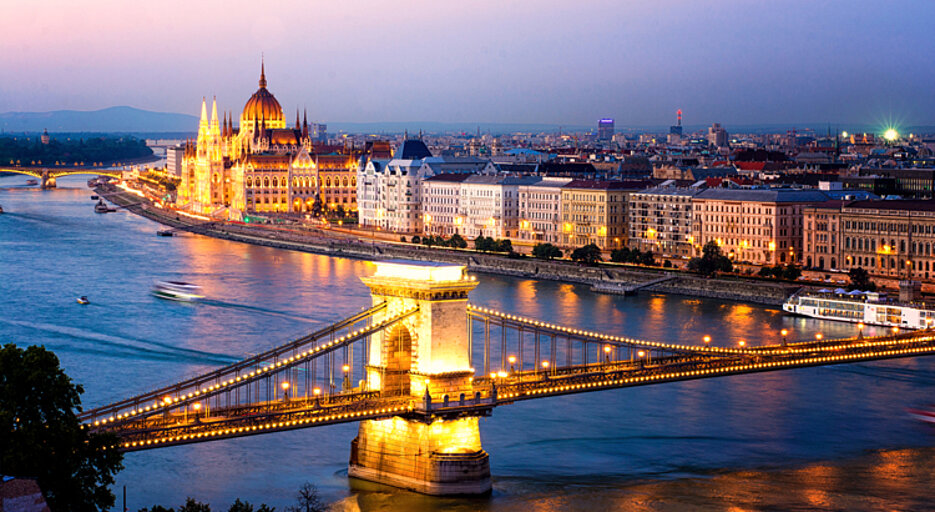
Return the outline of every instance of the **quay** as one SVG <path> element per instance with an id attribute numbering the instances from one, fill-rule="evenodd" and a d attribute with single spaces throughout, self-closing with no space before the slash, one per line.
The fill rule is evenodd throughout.
<path id="1" fill-rule="evenodd" d="M 381 241 L 364 241 L 352 236 L 329 235 L 319 231 L 306 231 L 219 221 L 202 220 L 156 207 L 151 202 L 124 190 L 108 185 L 95 188 L 95 193 L 133 213 L 167 226 L 173 233 L 186 232 L 250 244 L 325 255 L 370 260 L 399 259 L 440 262 L 464 265 L 472 272 L 583 284 L 593 287 L 595 291 L 618 294 L 628 291 L 644 290 L 651 293 L 661 293 L 730 300 L 780 307 L 786 299 L 802 287 L 796 285 L 738 278 L 705 278 L 700 276 L 614 266 L 587 266 L 565 261 L 549 261 L 532 258 L 512 259 L 500 255 L 461 250 L 423 247 L 418 245 Z"/>

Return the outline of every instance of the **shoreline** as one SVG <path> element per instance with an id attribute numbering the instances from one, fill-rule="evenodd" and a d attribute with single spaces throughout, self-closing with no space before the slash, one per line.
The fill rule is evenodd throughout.
<path id="1" fill-rule="evenodd" d="M 242 243 L 333 256 L 367 260 L 406 259 L 460 264 L 475 272 L 589 285 L 596 292 L 625 295 L 640 291 L 737 301 L 769 306 L 780 306 L 785 299 L 801 287 L 786 283 L 771 283 L 739 278 L 708 278 L 675 272 L 605 266 L 590 267 L 564 261 L 549 261 L 532 258 L 511 259 L 505 256 L 452 249 L 433 248 L 383 241 L 362 241 L 356 237 L 329 235 L 321 232 L 217 222 L 199 222 L 158 208 L 136 195 L 110 187 L 95 187 L 94 192 L 103 198 L 133 213 L 174 229 Z"/>

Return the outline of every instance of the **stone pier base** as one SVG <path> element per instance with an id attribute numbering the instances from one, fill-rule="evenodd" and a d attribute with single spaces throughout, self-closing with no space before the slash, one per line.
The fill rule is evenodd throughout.
<path id="1" fill-rule="evenodd" d="M 369 420 L 361 422 L 358 437 L 353 441 L 348 472 L 349 476 L 402 488 L 429 495 L 472 495 L 489 493 L 491 489 L 489 455 L 481 448 L 477 418 L 462 418 L 451 420 L 436 420 L 429 424 L 423 422 L 396 417 L 388 420 Z"/>

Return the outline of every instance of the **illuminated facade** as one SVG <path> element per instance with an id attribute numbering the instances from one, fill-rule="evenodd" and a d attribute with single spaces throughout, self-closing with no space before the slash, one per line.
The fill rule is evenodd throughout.
<path id="1" fill-rule="evenodd" d="M 515 240 L 520 242 L 535 243 L 550 243 L 557 246 L 561 241 L 562 211 L 562 187 L 572 181 L 572 178 L 552 177 L 543 177 L 539 182 L 523 184 L 518 187 L 519 205 L 519 214 L 518 231 Z"/>
<path id="2" fill-rule="evenodd" d="M 912 279 L 930 282 L 935 280 L 935 205 L 923 200 L 898 200 L 876 201 L 863 200 L 846 202 L 835 201 L 804 207 L 804 265 L 809 267 L 845 270 L 861 267 L 873 276 L 897 279 Z"/>
<path id="3" fill-rule="evenodd" d="M 212 105 L 212 112 L 209 120 L 204 100 L 197 139 L 185 145 L 177 204 L 199 214 L 238 219 L 245 213 L 305 213 L 314 211 L 317 205 L 321 211 L 340 208 L 349 211 L 356 211 L 356 181 L 357 159 L 351 150 L 334 152 L 330 147 L 325 155 L 320 155 L 305 115 L 301 122 L 297 110 L 294 127 L 289 128 L 279 102 L 266 87 L 265 66 L 261 66 L 259 88 L 247 101 L 239 119 L 239 126 L 234 126 L 233 115 L 225 115 L 222 121 L 218 117 L 216 100 Z"/>
<path id="4" fill-rule="evenodd" d="M 415 314 L 374 336 L 370 346 L 366 385 L 368 389 L 379 389 L 383 397 L 401 396 L 422 399 L 422 406 L 430 410 L 433 397 L 446 405 L 478 399 L 473 386 L 474 370 L 471 366 L 471 342 L 466 328 L 468 294 L 478 283 L 466 275 L 464 266 L 393 260 L 376 262 L 376 274 L 361 279 L 371 290 L 373 305 L 386 304 L 386 308 L 373 317 L 374 324 L 416 309 Z M 361 421 L 357 438 L 353 440 L 348 475 L 393 485 L 428 494 L 482 494 L 491 490 L 488 454 L 482 449 L 477 417 L 470 415 L 452 418 L 443 418 L 430 415 L 422 420 L 398 417 L 387 419 Z"/>
<path id="5" fill-rule="evenodd" d="M 561 210 L 562 214 L 561 239 L 562 246 L 570 248 L 590 244 L 594 244 L 604 251 L 623 247 L 626 243 L 627 204 L 630 193 L 646 186 L 641 182 L 582 180 L 573 180 L 562 188 Z"/>
<path id="6" fill-rule="evenodd" d="M 659 187 L 635 192 L 629 197 L 628 211 L 629 247 L 643 251 L 650 251 L 661 257 L 690 257 L 693 253 L 692 222 L 692 198 L 701 191 L 691 188 Z"/>
<path id="7" fill-rule="evenodd" d="M 723 253 L 736 261 L 761 265 L 796 264 L 801 263 L 802 253 L 803 210 L 807 204 L 823 202 L 828 199 L 827 195 L 817 190 L 773 189 L 731 189 L 717 188 L 705 190 L 694 196 L 692 208 L 693 213 L 692 234 L 696 256 L 701 254 L 702 247 L 709 241 L 714 241 L 720 246 Z"/>

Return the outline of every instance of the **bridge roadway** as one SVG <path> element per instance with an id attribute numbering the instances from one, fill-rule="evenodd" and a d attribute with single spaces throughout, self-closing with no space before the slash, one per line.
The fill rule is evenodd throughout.
<path id="1" fill-rule="evenodd" d="M 0 167 L 0 172 L 5 172 L 26 175 L 41 179 L 43 188 L 54 188 L 56 179 L 63 176 L 76 175 L 83 175 L 106 176 L 118 179 L 122 177 L 122 171 L 114 169 L 78 167 L 17 167 Z"/>
<path id="2" fill-rule="evenodd" d="M 538 328 L 545 335 L 563 333 L 584 344 L 600 343 L 599 347 L 629 346 L 627 358 L 618 358 L 619 350 L 603 350 L 605 358 L 586 363 L 494 372 L 473 377 L 475 396 L 462 397 L 424 396 L 420 398 L 407 395 L 383 396 L 380 392 L 347 387 L 343 392 L 322 393 L 318 387 L 309 396 L 277 398 L 274 387 L 266 399 L 202 409 L 188 406 L 214 393 L 216 401 L 219 390 L 205 384 L 218 381 L 220 375 L 229 375 L 229 368 L 81 415 L 90 429 L 117 434 L 121 451 L 133 451 L 295 429 L 399 416 L 429 422 L 436 418 L 489 415 L 494 408 L 520 401 L 579 393 L 751 373 L 929 355 L 935 355 L 935 330 L 925 330 L 885 336 L 806 342 L 745 348 L 697 347 L 632 340 L 615 336 L 558 326 L 471 306 L 472 314 Z M 333 340 L 318 346 L 332 352 L 354 341 L 360 341 L 416 312 L 409 310 L 382 324 L 372 325 L 334 341 L 333 334 L 380 311 L 379 305 L 307 337 L 306 342 L 323 340 L 329 332 Z M 257 368 L 257 362 L 266 359 L 273 351 L 233 364 L 241 369 Z M 294 342 L 275 349 L 280 357 L 293 352 L 300 343 Z M 204 389 L 204 395 L 185 395 L 186 384 Z M 182 398 L 166 398 L 167 403 L 159 403 L 158 396 L 173 392 Z M 126 411 L 133 406 L 133 413 L 123 412 L 102 420 L 90 421 L 116 411 Z M 260 375 L 243 374 L 244 384 Z M 271 366 L 299 364 L 285 359 Z M 155 399 L 151 407 L 139 405 Z"/>

